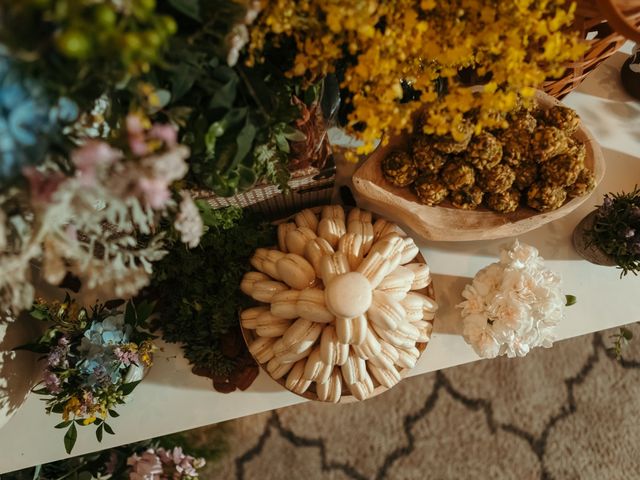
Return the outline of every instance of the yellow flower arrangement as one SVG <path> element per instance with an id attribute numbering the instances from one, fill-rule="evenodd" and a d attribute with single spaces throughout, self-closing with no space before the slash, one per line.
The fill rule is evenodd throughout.
<path id="1" fill-rule="evenodd" d="M 313 81 L 335 71 L 338 61 L 347 65 L 342 84 L 349 92 L 353 111 L 349 114 L 347 130 L 363 142 L 357 153 L 370 153 L 378 139 L 389 133 L 412 128 L 412 115 L 427 104 L 423 126 L 425 133 L 459 136 L 461 123 L 471 121 L 477 133 L 486 127 L 498 127 L 504 123 L 504 115 L 515 108 L 519 97 L 526 102 L 545 78 L 562 74 L 565 62 L 579 58 L 585 48 L 578 36 L 567 28 L 572 22 L 575 4 L 568 4 L 563 0 L 395 0 L 263 0 L 263 12 L 251 32 L 250 63 L 261 60 L 261 52 L 268 41 L 280 42 L 286 37 L 292 38 L 296 46 L 296 58 L 287 75 Z M 459 69 L 472 66 L 480 76 L 488 75 L 489 80 L 476 95 L 457 78 Z M 418 92 L 419 98 L 403 101 L 404 85 Z M 445 84 L 444 93 L 437 89 Z"/>

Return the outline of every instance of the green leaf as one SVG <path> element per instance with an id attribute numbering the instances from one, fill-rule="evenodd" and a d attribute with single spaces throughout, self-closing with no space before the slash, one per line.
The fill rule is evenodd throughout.
<path id="1" fill-rule="evenodd" d="M 106 423 L 103 423 L 104 431 L 111 435 L 115 435 L 115 433 L 111 427 Z"/>
<path id="2" fill-rule="evenodd" d="M 132 392 L 137 386 L 141 381 L 135 381 L 137 382 L 132 382 L 126 383 L 121 386 L 121 391 L 124 395 L 128 395 L 132 393 Z"/>
<path id="3" fill-rule="evenodd" d="M 571 306 L 577 303 L 577 298 L 573 295 L 566 295 L 566 306 Z"/>
<path id="4" fill-rule="evenodd" d="M 39 307 L 35 307 L 29 312 L 30 316 L 36 319 L 41 320 L 47 320 L 49 315 L 47 310 L 43 308 Z"/>
<path id="5" fill-rule="evenodd" d="M 115 418 L 120 416 L 119 413 L 114 410 L 111 409 L 107 411 L 111 417 Z"/>
<path id="6" fill-rule="evenodd" d="M 44 388 L 34 389 L 32 391 L 33 393 L 39 395 L 49 395 L 50 393 L 47 388 L 43 387 Z"/>
<path id="7" fill-rule="evenodd" d="M 152 314 L 155 307 L 155 302 L 152 302 L 145 300 L 136 305 L 136 313 L 138 325 L 143 325 Z"/>
<path id="8" fill-rule="evenodd" d="M 233 168 L 251 152 L 257 130 L 247 117 L 247 120 L 244 126 L 236 138 L 237 149 L 232 163 L 229 168 Z"/>
<path id="9" fill-rule="evenodd" d="M 624 327 L 621 327 L 620 329 L 620 333 L 624 339 L 628 341 L 632 340 L 633 336 L 633 335 L 632 331 Z"/>
<path id="10" fill-rule="evenodd" d="M 77 438 L 77 430 L 74 422 L 71 426 L 66 433 L 64 437 L 64 443 L 65 449 L 67 454 L 70 454 L 76 442 Z"/>
<path id="11" fill-rule="evenodd" d="M 306 135 L 299 130 L 291 126 L 287 125 L 282 132 L 285 138 L 289 140 L 294 142 L 298 142 L 306 140 Z"/>
<path id="12" fill-rule="evenodd" d="M 180 12 L 196 21 L 201 22 L 202 20 L 200 10 L 199 0 L 168 0 L 170 5 Z"/>
<path id="13" fill-rule="evenodd" d="M 284 134 L 275 134 L 275 139 L 277 147 L 281 152 L 288 153 L 290 152 L 290 149 L 289 144 Z"/>
<path id="14" fill-rule="evenodd" d="M 39 353 L 44 354 L 50 352 L 50 346 L 46 344 L 42 343 L 31 343 L 27 344 L 21 345 L 12 349 L 15 351 L 29 351 L 35 353 Z"/>
<path id="15" fill-rule="evenodd" d="M 40 478 L 40 474 L 42 469 L 42 465 L 36 465 L 34 468 L 33 480 L 39 480 Z"/>
<path id="16" fill-rule="evenodd" d="M 51 412 L 54 413 L 59 413 L 59 414 L 63 413 L 64 409 L 64 407 L 62 404 L 58 403 L 51 408 Z"/>
<path id="17" fill-rule="evenodd" d="M 132 301 L 130 301 L 126 303 L 124 318 L 125 323 L 134 326 L 138 323 L 137 322 L 135 306 Z"/>
<path id="18" fill-rule="evenodd" d="M 209 103 L 209 108 L 214 109 L 218 108 L 231 109 L 236 97 L 238 79 L 234 77 L 228 81 L 218 90 L 214 94 Z"/>
<path id="19" fill-rule="evenodd" d="M 72 422 L 73 421 L 64 421 L 54 426 L 54 428 L 59 429 L 65 428 L 69 426 Z"/>
<path id="20" fill-rule="evenodd" d="M 96 430 L 95 435 L 96 433 L 96 438 L 98 442 L 101 442 L 103 437 L 103 428 L 104 424 L 101 424 Z"/>

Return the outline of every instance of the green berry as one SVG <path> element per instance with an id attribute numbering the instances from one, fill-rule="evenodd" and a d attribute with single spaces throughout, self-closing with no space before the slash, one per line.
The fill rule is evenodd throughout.
<path id="1" fill-rule="evenodd" d="M 131 52 L 139 51 L 143 44 L 141 37 L 136 33 L 126 33 L 123 37 L 123 41 L 125 49 Z"/>
<path id="2" fill-rule="evenodd" d="M 156 32 L 152 30 L 143 33 L 143 39 L 147 46 L 155 48 L 159 47 L 161 45 L 163 38 Z"/>
<path id="3" fill-rule="evenodd" d="M 97 23 L 100 27 L 107 28 L 112 27 L 116 22 L 117 16 L 114 10 L 107 5 L 103 4 L 102 5 L 98 5 L 94 11 L 94 17 Z"/>
<path id="4" fill-rule="evenodd" d="M 142 9 L 149 12 L 155 10 L 156 6 L 156 1 L 154 0 L 137 0 L 137 5 Z"/>
<path id="5" fill-rule="evenodd" d="M 91 46 L 89 38 L 82 31 L 70 29 L 59 35 L 56 39 L 56 44 L 60 52 L 66 56 L 79 59 L 86 58 L 90 52 Z"/>
<path id="6" fill-rule="evenodd" d="M 177 31 L 177 25 L 175 21 L 172 17 L 168 16 L 162 16 L 158 19 L 160 20 L 160 28 L 165 31 L 169 35 L 174 35 Z"/>

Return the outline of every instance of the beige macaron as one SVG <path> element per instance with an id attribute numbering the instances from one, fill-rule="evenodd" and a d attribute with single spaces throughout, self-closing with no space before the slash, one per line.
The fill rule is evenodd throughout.
<path id="1" fill-rule="evenodd" d="M 288 253 L 288 248 L 286 242 L 286 237 L 289 232 L 296 230 L 297 226 L 293 223 L 288 222 L 286 223 L 282 223 L 278 225 L 277 230 L 278 246 L 280 251 Z"/>
<path id="2" fill-rule="evenodd" d="M 366 277 L 369 282 L 372 289 L 375 289 L 380 283 L 388 272 L 389 264 L 388 266 L 388 261 L 384 256 L 377 252 L 370 252 L 358 267 L 357 271 Z"/>
<path id="3" fill-rule="evenodd" d="M 368 372 L 365 371 L 365 376 L 363 380 L 352 384 L 348 384 L 349 389 L 356 399 L 361 401 L 367 399 L 373 394 L 374 388 L 373 382 Z"/>
<path id="4" fill-rule="evenodd" d="M 269 307 L 263 306 L 258 307 L 254 307 L 245 309 L 240 313 L 240 320 L 242 327 L 253 330 L 257 329 L 259 324 L 257 318 L 262 314 L 269 311 Z"/>
<path id="5" fill-rule="evenodd" d="M 262 281 L 257 281 L 253 284 L 252 295 L 251 293 L 252 298 L 256 300 L 261 302 L 270 303 L 274 295 L 281 292 L 285 291 L 289 289 L 284 283 L 272 280 L 264 280 Z"/>
<path id="6" fill-rule="evenodd" d="M 343 365 L 347 359 L 349 351 L 349 345 L 340 343 L 338 339 L 336 330 L 333 325 L 329 325 L 323 330 L 320 341 L 320 348 L 321 358 L 324 363 L 331 365 Z"/>
<path id="7" fill-rule="evenodd" d="M 396 330 L 400 324 L 405 322 L 406 316 L 406 312 L 401 303 L 388 294 L 382 291 L 374 291 L 373 296 L 372 303 L 367 313 L 369 320 L 375 325 L 384 330 Z"/>
<path id="8" fill-rule="evenodd" d="M 325 284 L 325 286 L 333 279 L 338 276 L 348 273 L 350 270 L 348 260 L 345 254 L 341 252 L 336 252 L 335 254 L 323 256 L 320 262 L 320 268 L 321 278 Z"/>
<path id="9" fill-rule="evenodd" d="M 345 217 L 345 213 L 343 207 L 339 205 L 327 205 L 322 208 L 321 215 L 322 219 L 328 218 L 337 219 L 341 219 L 344 223 Z"/>
<path id="10" fill-rule="evenodd" d="M 321 261 L 324 256 L 328 255 L 332 255 L 336 252 L 324 238 L 317 237 L 306 244 L 304 252 L 304 256 L 311 264 L 316 272 L 316 276 L 321 277 Z"/>
<path id="11" fill-rule="evenodd" d="M 373 225 L 369 222 L 364 221 L 360 220 L 351 220 L 347 225 L 347 233 L 354 233 L 362 236 L 363 242 L 363 254 L 367 254 L 370 250 L 373 244 L 373 240 L 374 236 L 373 231 Z"/>
<path id="12" fill-rule="evenodd" d="M 334 321 L 335 317 L 327 308 L 325 304 L 325 294 L 324 290 L 317 288 L 308 288 L 301 291 L 296 304 L 297 317 L 303 318 L 320 323 L 330 323 Z"/>
<path id="13" fill-rule="evenodd" d="M 282 281 L 291 287 L 300 290 L 314 285 L 316 280 L 316 275 L 315 270 L 311 264 L 302 256 L 294 253 L 289 253 L 276 262 L 277 271 Z"/>
<path id="14" fill-rule="evenodd" d="M 316 233 L 312 230 L 306 227 L 299 227 L 286 233 L 285 241 L 288 251 L 302 256 L 304 252 L 306 244 L 311 240 L 317 237 Z"/>
<path id="15" fill-rule="evenodd" d="M 302 352 L 314 344 L 319 337 L 325 325 L 305 319 L 301 318 L 294 322 L 284 334 L 282 340 L 285 346 L 288 347 L 288 351 L 295 353 Z"/>
<path id="16" fill-rule="evenodd" d="M 347 233 L 340 238 L 338 246 L 338 250 L 346 255 L 349 265 L 351 270 L 355 270 L 358 268 L 364 257 L 364 240 L 363 236 L 357 233 Z"/>
<path id="17" fill-rule="evenodd" d="M 408 263 L 402 267 L 411 270 L 414 274 L 414 279 L 411 286 L 411 290 L 420 290 L 427 287 L 431 282 L 430 269 L 428 265 L 424 263 L 415 262 L 413 263 Z"/>
<path id="18" fill-rule="evenodd" d="M 382 218 L 380 218 L 375 221 L 373 225 L 374 237 L 374 241 L 376 241 L 391 233 L 396 234 L 400 236 L 404 236 L 406 235 L 404 231 L 394 223 L 388 221 Z"/>
<path id="19" fill-rule="evenodd" d="M 296 305 L 301 291 L 288 289 L 284 291 L 274 294 L 270 303 L 270 313 L 276 317 L 286 319 L 294 319 L 298 318 Z"/>
<path id="20" fill-rule="evenodd" d="M 285 376 L 292 368 L 294 364 L 292 363 L 283 363 L 278 357 L 274 357 L 267 363 L 266 369 L 273 379 L 277 380 Z"/>
<path id="21" fill-rule="evenodd" d="M 339 367 L 334 367 L 327 381 L 323 383 L 316 383 L 316 392 L 319 400 L 326 402 L 336 403 L 340 400 L 342 393 L 342 381 L 341 372 Z"/>
<path id="22" fill-rule="evenodd" d="M 372 326 L 380 338 L 384 340 L 397 348 L 409 348 L 414 347 L 417 340 L 420 335 L 419 329 L 410 323 L 401 323 L 394 330 L 382 328 L 378 325 L 374 323 Z"/>
<path id="23" fill-rule="evenodd" d="M 366 365 L 365 360 L 361 358 L 352 350 L 351 350 L 348 355 L 346 362 L 341 367 L 342 375 L 346 383 L 350 385 L 364 380 L 368 375 L 366 369 Z"/>
<path id="24" fill-rule="evenodd" d="M 351 222 L 356 220 L 365 222 L 370 223 L 372 222 L 372 216 L 371 212 L 363 210 L 357 207 L 353 207 L 349 212 L 347 216 L 347 224 Z"/>
<path id="25" fill-rule="evenodd" d="M 258 363 L 263 364 L 271 360 L 274 356 L 274 351 L 273 347 L 276 341 L 274 338 L 264 337 L 257 337 L 249 346 L 249 352 L 251 353 Z"/>
<path id="26" fill-rule="evenodd" d="M 379 367 L 371 364 L 369 367 L 369 371 L 378 382 L 383 386 L 387 388 L 391 388 L 401 381 L 402 377 L 398 371 L 394 366 L 388 367 Z"/>
<path id="27" fill-rule="evenodd" d="M 366 360 L 369 360 L 376 357 L 380 354 L 381 350 L 381 346 L 378 338 L 372 330 L 373 329 L 368 329 L 367 334 L 364 341 L 360 345 L 356 345 L 352 346 L 355 353 L 362 358 Z"/>
<path id="28" fill-rule="evenodd" d="M 402 257 L 400 263 L 401 265 L 407 264 L 413 260 L 419 253 L 419 249 L 414 240 L 410 237 L 405 237 L 404 240 L 405 245 L 402 251 Z"/>
<path id="29" fill-rule="evenodd" d="M 286 388 L 300 395 L 302 395 L 310 386 L 312 382 L 308 380 L 304 379 L 303 375 L 306 362 L 306 360 L 302 359 L 296 362 L 291 369 L 287 376 L 285 384 Z"/>
<path id="30" fill-rule="evenodd" d="M 393 298 L 397 300 L 402 300 L 411 289 L 414 279 L 414 275 L 413 271 L 403 266 L 399 266 L 385 277 L 379 285 L 378 284 L 377 290 L 385 292 Z"/>
<path id="31" fill-rule="evenodd" d="M 318 227 L 318 236 L 325 239 L 335 249 L 337 248 L 339 240 L 346 232 L 346 227 L 343 219 L 337 218 L 324 218 L 320 220 Z"/>
<path id="32" fill-rule="evenodd" d="M 304 209 L 295 215 L 294 219 L 295 223 L 298 227 L 304 227 L 308 228 L 313 231 L 316 232 L 318 224 L 318 219 L 315 213 L 310 209 Z"/>
<path id="33" fill-rule="evenodd" d="M 368 328 L 368 321 L 366 315 L 362 315 L 352 318 L 336 317 L 336 331 L 339 342 L 352 345 L 358 345 L 365 341 Z"/>
<path id="34" fill-rule="evenodd" d="M 266 274 L 259 272 L 253 271 L 245 273 L 241 281 L 240 288 L 242 292 L 249 296 L 253 296 L 254 283 L 261 281 L 269 281 L 270 279 Z"/>

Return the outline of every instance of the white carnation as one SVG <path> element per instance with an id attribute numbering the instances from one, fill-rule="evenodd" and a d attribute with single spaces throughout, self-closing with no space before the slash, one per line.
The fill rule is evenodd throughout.
<path id="1" fill-rule="evenodd" d="M 512 357 L 525 355 L 536 346 L 551 347 L 555 338 L 555 327 L 562 320 L 564 313 L 564 297 L 560 291 L 561 284 L 560 277 L 544 267 L 544 262 L 534 247 L 515 241 L 511 248 L 502 250 L 499 261 L 484 268 L 477 273 L 471 284 L 465 286 L 462 295 L 465 300 L 457 306 L 462 310 L 463 322 L 463 336 L 480 356 L 489 358 L 501 355 Z"/>

